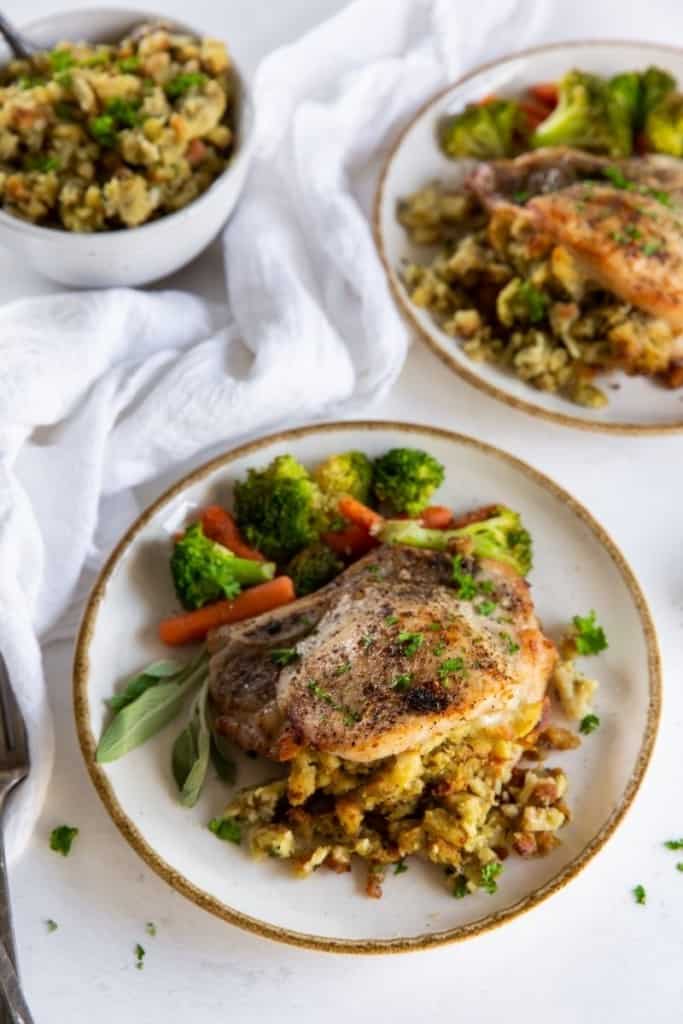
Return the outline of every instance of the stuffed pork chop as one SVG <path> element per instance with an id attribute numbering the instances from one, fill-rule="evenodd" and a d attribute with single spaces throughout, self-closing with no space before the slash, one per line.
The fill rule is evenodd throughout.
<path id="1" fill-rule="evenodd" d="M 512 720 L 526 706 L 540 708 L 556 656 L 553 644 L 540 631 L 526 581 L 510 568 L 494 561 L 463 561 L 465 575 L 473 581 L 476 598 L 454 584 L 452 555 L 387 544 L 351 567 L 331 585 L 297 605 L 269 614 L 245 626 L 218 631 L 211 637 L 210 689 L 216 730 L 250 749 L 280 760 L 289 760 L 302 749 L 331 753 L 355 762 L 369 762 L 410 749 L 444 735 L 463 722 L 481 721 L 505 734 Z M 290 663 L 283 666 L 282 649 L 291 649 Z"/>

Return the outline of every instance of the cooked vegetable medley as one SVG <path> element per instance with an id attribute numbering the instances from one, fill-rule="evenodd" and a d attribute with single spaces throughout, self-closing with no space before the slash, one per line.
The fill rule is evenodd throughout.
<path id="1" fill-rule="evenodd" d="M 210 39 L 201 39 L 157 25 L 143 25 L 117 44 L 60 43 L 53 51 L 36 54 L 31 61 L 14 60 L 0 72 L 0 201 L 5 211 L 33 223 L 80 232 L 139 226 L 151 219 L 181 209 L 206 190 L 228 164 L 235 143 L 236 79 L 223 43 Z"/>
<path id="2" fill-rule="evenodd" d="M 559 844 L 558 832 L 570 819 L 565 770 L 543 765 L 549 751 L 570 751 L 582 742 L 576 732 L 550 723 L 553 696 L 583 736 L 598 730 L 600 719 L 591 711 L 597 685 L 577 668 L 577 659 L 604 651 L 608 641 L 594 611 L 575 615 L 557 647 L 541 631 L 525 579 L 531 567 L 532 541 L 518 513 L 498 504 L 457 515 L 447 506 L 427 504 L 444 479 L 444 467 L 428 452 L 402 446 L 371 459 L 358 450 L 335 454 L 310 470 L 291 455 L 283 453 L 262 469 L 253 469 L 234 485 L 236 516 L 215 504 L 203 509 L 172 542 L 171 577 L 184 611 L 160 624 L 160 638 L 171 645 L 207 640 L 207 647 L 185 666 L 164 659 L 146 667 L 109 701 L 113 716 L 98 745 L 97 761 L 112 762 L 156 734 L 191 701 L 187 724 L 173 743 L 171 763 L 181 805 L 196 804 L 212 763 L 218 777 L 232 787 L 238 770 L 231 755 L 235 745 L 270 762 L 287 767 L 275 780 L 237 791 L 208 827 L 219 840 L 246 845 L 253 856 L 289 860 L 300 878 L 323 866 L 337 872 L 348 871 L 355 856 L 367 865 L 366 895 L 379 898 L 386 871 L 403 874 L 415 854 L 440 867 L 446 890 L 454 897 L 496 892 L 506 856 L 513 852 L 525 858 L 546 854 Z"/>

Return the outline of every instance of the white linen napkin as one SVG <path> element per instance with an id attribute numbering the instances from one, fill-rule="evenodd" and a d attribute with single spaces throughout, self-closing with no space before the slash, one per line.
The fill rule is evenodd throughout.
<path id="1" fill-rule="evenodd" d="M 8 834 L 10 857 L 18 854 L 30 833 L 48 785 L 53 746 L 39 646 L 61 617 L 61 634 L 72 635 L 85 581 L 138 509 L 129 489 L 202 450 L 289 419 L 321 416 L 381 397 L 398 375 L 406 354 L 407 334 L 389 295 L 365 213 L 379 156 L 415 109 L 433 92 L 474 63 L 526 44 L 536 33 L 548 7 L 534 0 L 477 0 L 475 5 L 442 0 L 358 0 L 329 22 L 265 60 L 255 76 L 256 143 L 253 169 L 244 198 L 224 237 L 229 309 L 216 310 L 189 294 L 124 290 L 51 296 L 10 303 L 0 311 L 0 645 L 29 728 L 33 770 L 12 803 Z"/>

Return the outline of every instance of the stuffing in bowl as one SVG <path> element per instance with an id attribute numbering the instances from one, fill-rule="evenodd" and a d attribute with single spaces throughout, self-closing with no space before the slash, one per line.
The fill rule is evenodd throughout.
<path id="1" fill-rule="evenodd" d="M 117 43 L 59 42 L 53 49 L 36 53 L 31 61 L 13 60 L 0 71 L 0 204 L 5 212 L 33 224 L 81 233 L 136 227 L 183 208 L 208 189 L 229 163 L 235 146 L 237 81 L 224 43 L 155 23 L 141 24 Z"/>

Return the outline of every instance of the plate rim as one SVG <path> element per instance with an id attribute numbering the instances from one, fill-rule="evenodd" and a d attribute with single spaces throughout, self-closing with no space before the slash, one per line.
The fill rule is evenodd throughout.
<path id="1" fill-rule="evenodd" d="M 381 420 L 326 421 L 276 432 L 229 449 L 185 474 L 142 511 L 115 546 L 103 566 L 87 600 L 76 639 L 73 667 L 73 698 L 76 733 L 88 774 L 104 807 L 121 834 L 145 863 L 177 892 L 224 921 L 265 938 L 318 951 L 351 954 L 385 954 L 424 950 L 472 938 L 502 925 L 537 906 L 574 879 L 608 841 L 632 805 L 651 759 L 659 724 L 662 697 L 661 662 L 657 636 L 650 609 L 635 574 L 610 535 L 586 507 L 552 479 L 513 454 L 470 436 L 426 424 Z M 95 761 L 96 739 L 90 727 L 90 703 L 88 694 L 89 650 L 97 617 L 110 577 L 137 536 L 166 504 L 219 469 L 271 445 L 313 435 L 357 430 L 423 434 L 468 447 L 503 461 L 561 501 L 589 530 L 610 556 L 634 602 L 645 639 L 647 653 L 648 709 L 643 736 L 635 763 L 618 803 L 597 833 L 574 859 L 550 880 L 510 906 L 466 924 L 436 932 L 404 937 L 369 939 L 342 939 L 306 933 L 264 921 L 232 908 L 184 877 L 153 849 L 124 811 L 102 766 Z"/>
<path id="2" fill-rule="evenodd" d="M 383 161 L 374 195 L 371 216 L 372 234 L 391 294 L 401 314 L 418 336 L 445 365 L 464 381 L 490 397 L 502 402 L 510 407 L 546 421 L 581 430 L 622 436 L 669 435 L 683 432 L 683 416 L 673 423 L 653 424 L 591 421 L 572 414 L 545 409 L 534 402 L 509 393 L 501 387 L 482 378 L 472 369 L 456 359 L 438 343 L 419 321 L 410 302 L 396 282 L 396 275 L 387 258 L 381 221 L 386 181 L 392 163 L 407 134 L 424 114 L 445 96 L 480 73 L 497 67 L 509 61 L 551 51 L 596 46 L 608 46 L 616 49 L 637 47 L 644 51 L 653 50 L 667 51 L 683 57 L 683 46 L 654 42 L 623 39 L 599 39 L 573 40 L 543 44 L 507 53 L 493 60 L 481 63 L 434 93 L 420 105 L 393 141 Z"/>

